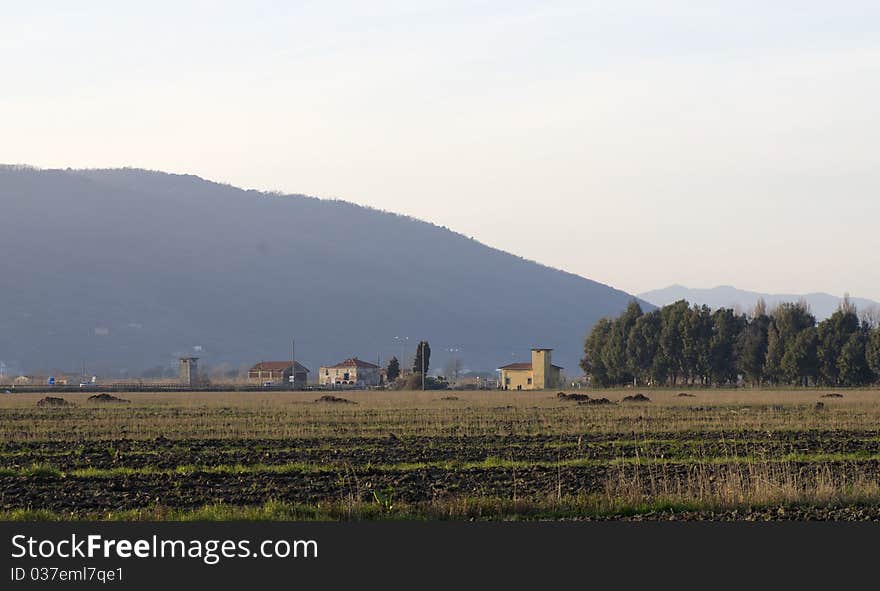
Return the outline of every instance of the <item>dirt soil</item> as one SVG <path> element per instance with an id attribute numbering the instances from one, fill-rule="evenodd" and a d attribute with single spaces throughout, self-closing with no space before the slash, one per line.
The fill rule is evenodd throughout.
<path id="1" fill-rule="evenodd" d="M 607 398 L 601 397 L 603 398 L 590 398 L 586 400 L 582 400 L 578 401 L 578 405 L 604 405 L 613 404 L 613 402 Z"/>
<path id="2" fill-rule="evenodd" d="M 560 392 L 557 394 L 557 398 L 566 400 L 579 401 L 586 401 L 590 400 L 589 395 L 585 394 L 581 394 L 575 393 L 567 394 L 564 392 Z"/>
<path id="3" fill-rule="evenodd" d="M 400 436 L 291 439 L 139 440 L 0 442 L 0 510 L 27 508 L 83 513 L 164 506 L 187 509 L 218 502 L 242 505 L 261 504 L 272 498 L 299 504 L 332 500 L 358 499 L 369 502 L 374 490 L 393 490 L 396 499 L 417 503 L 457 495 L 509 497 L 514 489 L 521 496 L 601 494 L 616 462 L 639 459 L 627 468 L 634 479 L 663 479 L 671 484 L 727 468 L 709 460 L 737 456 L 768 459 L 816 454 L 849 454 L 853 459 L 821 462 L 823 474 L 853 482 L 860 473 L 880 474 L 880 430 L 852 431 L 827 430 L 792 432 L 682 432 L 654 433 L 647 439 L 635 432 L 611 434 L 585 433 L 575 436 L 523 435 L 510 436 L 436 437 Z M 755 513 L 682 513 L 681 519 L 879 519 L 880 508 L 845 507 L 821 512 Z M 817 463 L 793 459 L 785 461 L 803 483 L 817 477 Z M 83 468 L 148 470 L 154 473 L 116 474 L 75 476 L 72 472 Z M 19 475 L 35 464 L 49 464 L 61 473 L 39 477 Z M 241 465 L 252 471 L 213 473 L 206 468 Z M 290 465 L 306 467 L 280 473 L 253 467 Z M 639 464 L 644 458 L 663 458 L 663 465 Z M 638 519 L 664 519 L 670 516 L 659 512 Z M 520 463 L 515 468 L 504 465 L 505 461 Z"/>
<path id="4" fill-rule="evenodd" d="M 60 397 L 53 397 L 49 396 L 43 398 L 35 404 L 39 407 L 64 407 L 73 406 L 73 404 Z"/>
<path id="5" fill-rule="evenodd" d="M 343 398 L 331 395 L 323 395 L 314 402 L 321 403 L 325 403 L 348 404 L 357 404 L 356 402 Z"/>
<path id="6" fill-rule="evenodd" d="M 105 478 L 52 477 L 36 478 L 12 477 L 0 478 L 0 509 L 23 507 L 50 509 L 54 511 L 81 513 L 141 508 L 159 505 L 178 508 L 193 508 L 212 503 L 236 505 L 259 505 L 271 499 L 295 503 L 313 503 L 351 499 L 370 501 L 375 490 L 394 490 L 395 499 L 412 503 L 458 495 L 497 497 L 509 497 L 514 486 L 522 496 L 598 494 L 602 492 L 611 469 L 608 465 L 568 467 L 540 466 L 515 470 L 491 467 L 450 470 L 440 467 L 428 467 L 403 471 L 391 471 L 366 467 L 355 474 L 341 467 L 337 470 L 312 473 L 219 474 L 199 472 L 184 474 L 139 474 Z M 880 469 L 878 461 L 854 463 L 828 463 L 829 469 L 844 475 Z M 693 477 L 698 467 L 673 463 L 664 468 L 663 477 L 672 481 L 681 481 Z M 635 478 L 647 479 L 653 474 L 650 466 L 637 466 L 632 469 Z M 805 480 L 814 476 L 813 466 L 793 463 Z M 880 510 L 873 508 L 872 515 L 880 515 Z"/>
<path id="7" fill-rule="evenodd" d="M 101 393 L 89 397 L 88 401 L 92 402 L 105 403 L 130 403 L 130 400 L 123 399 L 107 393 Z"/>

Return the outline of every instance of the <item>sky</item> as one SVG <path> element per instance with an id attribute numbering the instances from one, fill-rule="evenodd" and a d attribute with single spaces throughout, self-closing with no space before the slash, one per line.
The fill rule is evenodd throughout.
<path id="1" fill-rule="evenodd" d="M 868 1 L 754 0 L 472 1 L 154 2 L 0 2 L 0 162 L 45 167 L 99 168 L 128 166 L 192 174 L 242 187 L 338 198 L 428 220 L 498 248 L 635 293 L 676 283 L 699 288 L 725 284 L 763 292 L 828 292 L 880 299 L 880 275 L 877 271 L 880 211 L 880 3 Z"/>

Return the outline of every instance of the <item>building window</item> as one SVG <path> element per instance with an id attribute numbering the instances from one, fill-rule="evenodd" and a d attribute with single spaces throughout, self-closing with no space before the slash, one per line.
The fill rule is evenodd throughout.
<path id="1" fill-rule="evenodd" d="M 505 385 L 510 385 L 510 379 L 509 377 L 505 377 Z"/>
<path id="2" fill-rule="evenodd" d="M 532 384 L 532 378 L 528 378 L 527 380 L 527 384 L 530 385 Z"/>

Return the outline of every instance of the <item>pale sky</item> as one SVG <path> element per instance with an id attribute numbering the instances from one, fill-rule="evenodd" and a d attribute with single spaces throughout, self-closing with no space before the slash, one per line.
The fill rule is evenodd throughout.
<path id="1" fill-rule="evenodd" d="M 339 198 L 421 218 L 477 238 L 484 243 L 636 293 L 676 282 L 700 288 L 723 284 L 769 292 L 821 291 L 880 299 L 880 233 L 880 3 L 875 1 L 753 0 L 486 1 L 146 2 L 0 2 L 0 162 L 52 167 L 138 167 L 193 174 L 239 186 Z"/>

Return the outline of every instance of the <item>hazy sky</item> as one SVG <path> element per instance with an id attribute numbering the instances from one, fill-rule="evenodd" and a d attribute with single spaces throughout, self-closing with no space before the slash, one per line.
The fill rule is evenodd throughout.
<path id="1" fill-rule="evenodd" d="M 821 290 L 880 299 L 880 233 L 880 3 L 866 0 L 602 1 L 183 2 L 0 2 L 0 162 L 53 167 L 139 167 L 191 173 L 245 187 L 336 197 L 430 220 L 508 251 L 634 292 L 680 283 L 695 286 L 730 284 L 754 290 L 794 292 Z"/>

